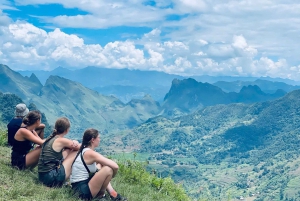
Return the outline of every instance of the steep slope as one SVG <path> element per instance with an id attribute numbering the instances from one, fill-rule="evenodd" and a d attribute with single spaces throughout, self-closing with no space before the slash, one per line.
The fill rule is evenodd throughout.
<path id="1" fill-rule="evenodd" d="M 215 156 L 218 156 L 219 151 L 222 147 L 242 154 L 246 151 L 262 146 L 263 149 L 267 145 L 271 145 L 270 141 L 275 139 L 274 136 L 290 135 L 292 133 L 300 133 L 300 129 L 297 122 L 300 122 L 300 89 L 289 93 L 283 97 L 276 100 L 266 102 L 256 103 L 248 105 L 240 103 L 225 105 L 210 106 L 189 115 L 176 118 L 172 120 L 160 117 L 150 119 L 145 123 L 134 129 L 134 132 L 141 133 L 151 133 L 151 135 L 141 136 L 141 140 L 151 136 L 150 142 L 140 147 L 146 151 L 150 149 L 155 150 L 157 146 L 166 149 L 170 149 L 184 146 L 194 146 L 193 153 L 195 150 L 195 156 L 199 155 L 199 160 L 206 158 L 199 154 L 198 150 L 203 148 L 203 143 L 211 142 L 210 151 L 212 155 L 212 147 L 216 148 Z M 171 136 L 174 131 L 179 132 L 189 136 L 174 142 Z M 289 143 L 298 144 L 297 139 L 293 139 L 296 141 Z M 202 146 L 196 147 L 199 142 Z M 276 150 L 267 150 L 271 153 Z M 202 142 L 204 135 L 206 139 Z M 153 127 L 150 131 L 149 127 Z M 273 136 L 272 139 L 268 137 Z M 170 147 L 165 144 L 166 142 Z M 223 154 L 225 153 L 223 149 Z"/>
<path id="2" fill-rule="evenodd" d="M 37 80 L 33 74 L 30 78 L 28 77 L 23 77 L 21 74 L 11 70 L 8 66 L 0 64 L 0 91 L 5 92 L 9 92 L 17 95 L 23 99 L 25 102 L 25 100 L 29 100 L 30 96 L 33 94 L 37 95 L 41 89 L 42 87 L 41 83 Z"/>
<path id="3" fill-rule="evenodd" d="M 165 96 L 163 105 L 166 110 L 170 110 L 176 107 L 177 108 L 184 112 L 188 112 L 198 107 L 218 104 L 225 103 L 223 104 L 230 103 L 229 96 L 219 88 L 210 84 L 198 82 L 190 77 L 189 79 L 180 80 L 176 79 L 172 80 L 172 85 L 169 92 Z"/>
<path id="4" fill-rule="evenodd" d="M 132 99 L 142 98 L 146 94 L 150 94 L 155 100 L 162 101 L 163 97 L 167 92 L 170 86 L 171 81 L 175 78 L 183 79 L 183 77 L 181 76 L 169 74 L 163 72 L 151 71 L 145 71 L 125 69 L 113 69 L 94 67 L 86 67 L 81 69 L 73 70 L 69 70 L 63 67 L 59 67 L 51 71 L 23 71 L 21 73 L 28 76 L 33 72 L 35 73 L 42 83 L 45 83 L 47 79 L 50 75 L 55 75 L 69 79 L 80 83 L 89 88 L 97 91 L 102 94 L 109 95 L 113 95 L 125 102 L 128 102 Z"/>
<path id="5" fill-rule="evenodd" d="M 0 93 L 0 122 L 2 122 L 6 125 L 14 116 L 15 106 L 18 104 L 23 102 L 22 99 L 14 94 L 3 94 L 1 91 Z"/>
<path id="6" fill-rule="evenodd" d="M 50 76 L 43 87 L 34 73 L 29 77 L 24 77 L 8 68 L 7 66 L 1 66 L 1 82 L 0 89 L 6 92 L 15 93 L 21 97 L 24 97 L 24 101 L 28 104 L 33 103 L 46 115 L 51 125 L 53 125 L 56 119 L 61 116 L 65 116 L 69 118 L 72 124 L 72 131 L 73 135 L 82 135 L 82 132 L 88 127 L 94 127 L 105 133 L 106 133 L 112 130 L 127 129 L 139 124 L 158 114 L 160 110 L 160 105 L 147 95 L 142 100 L 133 100 L 127 104 L 122 103 L 120 100 L 112 96 L 106 96 L 102 95 L 97 92 L 85 87 L 81 84 L 58 76 Z M 65 69 L 60 68 L 55 71 L 69 73 Z"/>
<path id="7" fill-rule="evenodd" d="M 276 200 L 298 196 L 296 187 L 292 184 L 300 179 L 298 165 L 300 158 L 300 152 L 298 146 L 300 142 L 300 90 L 295 90 L 276 100 L 251 104 L 244 104 L 240 103 L 207 107 L 192 114 L 170 120 L 162 117 L 153 118 L 129 132 L 122 139 L 127 146 L 135 146 L 136 150 L 147 154 L 149 158 L 164 166 L 164 171 L 173 171 L 173 177 L 180 181 L 184 178 L 188 179 L 186 184 L 191 186 L 191 191 L 200 186 L 209 190 L 216 198 L 229 193 L 239 196 L 246 196 L 260 192 L 260 197 L 265 197 L 265 200 Z M 269 193 L 272 188 L 272 194 Z"/>
<path id="8" fill-rule="evenodd" d="M 181 185 L 175 184 L 174 181 L 169 178 L 162 179 L 158 176 L 148 173 L 142 164 L 135 161 L 127 160 L 125 161 L 118 161 L 119 169 L 118 174 L 112 179 L 111 183 L 117 191 L 131 201 L 151 201 L 155 200 L 174 201 L 191 201 L 192 199 L 187 194 Z M 69 185 L 65 185 L 61 188 L 49 188 L 38 181 L 38 173 L 37 169 L 21 171 L 10 166 L 10 158 L 11 148 L 0 146 L 0 201 L 12 201 L 19 200 L 26 201 L 39 200 L 48 201 L 52 200 L 67 201 L 83 201 L 74 194 Z M 97 200 L 105 201 L 112 200 L 109 198 L 104 199 L 99 199 Z M 0 139 L 2 132 L 0 129 Z M 131 166 L 127 165 L 130 161 Z"/>
<path id="9" fill-rule="evenodd" d="M 112 96 L 105 96 L 85 87 L 79 83 L 71 81 L 67 79 L 56 76 L 50 76 L 46 82 L 39 95 L 32 98 L 32 100 L 41 110 L 45 111 L 46 115 L 51 123 L 54 123 L 57 118 L 61 116 L 65 116 L 69 118 L 72 124 L 72 133 L 80 134 L 88 127 L 94 127 L 104 132 L 132 127 L 143 122 L 157 113 L 158 113 L 160 106 L 152 100 L 144 100 L 148 104 L 143 104 L 138 107 L 134 105 L 126 105 L 116 98 Z"/>
<path id="10" fill-rule="evenodd" d="M 189 113 L 201 108 L 205 106 L 210 106 L 218 104 L 241 103 L 251 103 L 270 100 L 275 99 L 284 95 L 285 95 L 285 91 L 280 90 L 273 94 L 269 94 L 265 93 L 256 85 L 252 86 L 247 86 L 243 87 L 239 93 L 232 92 L 228 93 L 224 92 L 220 88 L 215 86 L 208 83 L 204 83 L 198 82 L 191 78 L 182 80 L 174 79 L 170 91 L 166 95 L 164 99 L 163 107 L 165 110 L 163 114 L 167 116 L 176 116 Z"/>

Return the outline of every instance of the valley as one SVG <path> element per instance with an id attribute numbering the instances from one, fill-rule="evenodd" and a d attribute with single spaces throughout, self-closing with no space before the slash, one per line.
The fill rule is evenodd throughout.
<path id="1" fill-rule="evenodd" d="M 43 85 L 34 73 L 29 77 L 23 76 L 2 65 L 0 72 L 1 83 L 0 91 L 17 95 L 14 103 L 23 100 L 27 105 L 31 103 L 44 113 L 50 127 L 58 116 L 67 116 L 71 121 L 71 131 L 69 137 L 80 140 L 83 130 L 88 127 L 95 127 L 101 131 L 102 145 L 99 150 L 103 154 L 117 158 L 130 158 L 134 160 L 147 161 L 149 170 L 163 177 L 170 175 L 177 182 L 183 184 L 189 194 L 194 197 L 211 200 L 237 199 L 244 198 L 248 200 L 295 200 L 299 194 L 296 183 L 300 180 L 298 175 L 300 155 L 298 148 L 300 141 L 299 133 L 300 113 L 300 90 L 295 86 L 269 81 L 259 81 L 261 88 L 256 85 L 243 86 L 238 92 L 227 92 L 212 84 L 200 82 L 190 78 L 181 80 L 176 78 L 172 80 L 169 92 L 166 93 L 162 101 L 155 100 L 149 95 L 145 95 L 141 98 L 130 99 L 126 104 L 116 97 L 111 95 L 104 95 L 89 88 L 78 82 L 55 75 L 50 75 Z M 227 90 L 229 85 L 236 86 L 234 82 L 227 84 Z M 277 86 L 284 86 L 285 91 Z M 271 93 L 264 92 L 263 88 Z"/>

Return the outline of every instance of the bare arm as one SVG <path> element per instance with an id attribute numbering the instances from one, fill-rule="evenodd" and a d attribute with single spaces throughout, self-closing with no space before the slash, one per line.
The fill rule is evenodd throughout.
<path id="1" fill-rule="evenodd" d="M 68 149 L 77 150 L 75 151 L 79 150 L 80 146 L 80 142 L 79 144 L 78 141 L 74 140 L 72 140 L 65 138 L 59 138 L 57 139 L 56 139 L 53 145 L 53 149 L 56 151 L 60 151 L 65 148 L 70 148 Z"/>
<path id="2" fill-rule="evenodd" d="M 35 136 L 39 137 L 35 130 L 32 131 L 32 132 Z"/>
<path id="3" fill-rule="evenodd" d="M 95 162 L 100 164 L 102 167 L 105 166 L 109 166 L 113 171 L 113 178 L 116 175 L 119 167 L 118 167 L 117 163 L 112 160 L 111 160 L 96 152 L 96 151 L 89 150 L 84 153 L 84 159 L 87 164 L 91 164 Z"/>
<path id="4" fill-rule="evenodd" d="M 18 134 L 20 136 L 22 136 L 22 138 L 30 141 L 36 144 L 41 145 L 43 144 L 45 140 L 41 139 L 39 136 L 24 128 L 20 128 L 22 129 L 19 129 L 17 133 L 16 132 L 16 136 Z"/>

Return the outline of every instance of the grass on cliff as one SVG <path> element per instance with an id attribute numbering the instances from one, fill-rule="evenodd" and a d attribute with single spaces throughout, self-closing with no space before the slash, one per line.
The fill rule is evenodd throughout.
<path id="1" fill-rule="evenodd" d="M 168 201 L 187 201 L 191 200 L 186 194 L 183 188 L 179 185 L 175 184 L 171 178 L 160 178 L 147 172 L 146 171 L 144 166 L 142 163 L 124 159 L 124 160 L 118 162 L 119 166 L 119 172 L 112 182 L 113 187 L 121 194 L 128 198 L 129 201 L 155 201 L 159 200 Z M 70 187 L 67 186 L 62 188 L 49 188 L 43 185 L 38 181 L 37 172 L 37 168 L 32 170 L 20 171 L 10 166 L 10 157 L 11 149 L 3 145 L 6 141 L 5 136 L 6 132 L 0 130 L 0 200 L 21 200 L 25 201 L 40 200 L 57 200 L 66 201 L 70 200 L 75 201 L 79 199 L 74 196 Z"/>

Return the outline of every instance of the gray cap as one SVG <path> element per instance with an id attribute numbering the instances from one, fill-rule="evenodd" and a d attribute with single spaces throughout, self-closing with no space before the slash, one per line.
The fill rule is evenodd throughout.
<path id="1" fill-rule="evenodd" d="M 21 103 L 21 104 L 16 105 L 15 112 L 15 116 L 20 116 L 24 117 L 25 116 L 29 113 L 29 109 L 27 108 L 25 104 Z"/>

